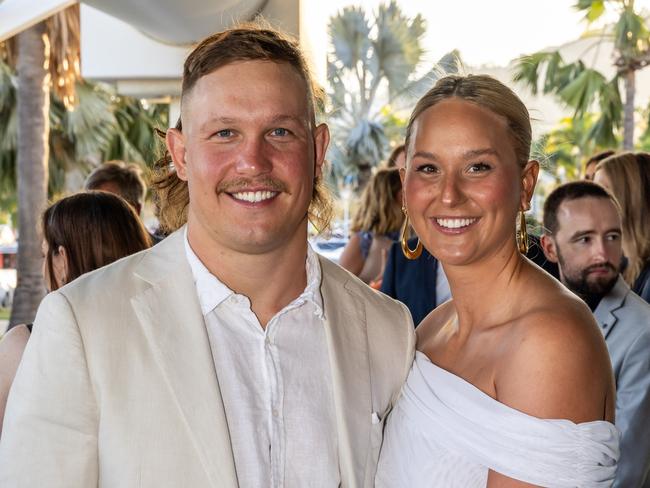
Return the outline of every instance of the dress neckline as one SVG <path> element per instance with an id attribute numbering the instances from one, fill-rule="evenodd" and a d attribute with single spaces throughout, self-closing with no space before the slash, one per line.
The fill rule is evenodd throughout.
<path id="1" fill-rule="evenodd" d="M 416 363 L 420 366 L 429 367 L 433 372 L 436 382 L 431 385 L 435 388 L 441 386 L 439 382 L 441 381 L 445 384 L 454 384 L 456 392 L 459 385 L 466 395 L 476 402 L 490 403 L 492 409 L 496 408 L 501 410 L 505 413 L 527 417 L 528 419 L 547 422 L 555 422 L 567 423 L 577 427 L 585 427 L 596 425 L 608 424 L 614 429 L 614 424 L 606 420 L 597 420 L 579 423 L 576 423 L 568 419 L 558 419 L 542 418 L 534 416 L 503 403 L 489 395 L 465 379 L 437 365 L 423 352 L 416 350 Z"/>

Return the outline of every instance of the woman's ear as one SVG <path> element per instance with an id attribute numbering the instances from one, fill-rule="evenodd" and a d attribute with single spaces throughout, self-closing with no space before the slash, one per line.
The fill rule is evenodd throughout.
<path id="1" fill-rule="evenodd" d="M 530 209 L 530 203 L 532 199 L 538 176 L 539 172 L 539 163 L 535 160 L 531 160 L 525 166 L 522 173 L 522 192 L 521 209 L 526 210 Z"/>
<path id="2" fill-rule="evenodd" d="M 69 260 L 66 249 L 60 245 L 57 249 L 56 255 L 53 258 L 53 265 L 55 276 L 56 281 L 58 282 L 58 287 L 62 286 L 68 282 L 69 270 Z"/>

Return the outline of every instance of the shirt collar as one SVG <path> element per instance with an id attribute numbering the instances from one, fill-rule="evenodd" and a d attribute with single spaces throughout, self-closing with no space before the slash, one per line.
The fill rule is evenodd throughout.
<path id="1" fill-rule="evenodd" d="M 194 252 L 191 247 L 188 240 L 186 227 L 184 231 L 184 243 L 186 256 L 191 269 L 201 309 L 204 316 L 209 313 L 232 295 L 235 293 L 231 290 L 209 271 Z"/>
<path id="2" fill-rule="evenodd" d="M 235 293 L 224 284 L 208 270 L 191 248 L 187 235 L 187 226 L 184 231 L 184 242 L 186 256 L 191 269 L 202 312 L 204 316 L 208 314 Z M 306 302 L 310 302 L 315 306 L 314 314 L 323 319 L 323 302 L 320 290 L 321 280 L 321 268 L 318 256 L 308 243 L 306 264 L 307 286 L 300 296 L 288 305 L 282 312 L 298 307 Z"/>

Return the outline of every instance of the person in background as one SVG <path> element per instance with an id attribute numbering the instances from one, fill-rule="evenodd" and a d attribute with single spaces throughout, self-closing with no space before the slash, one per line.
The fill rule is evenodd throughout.
<path id="1" fill-rule="evenodd" d="M 635 153 L 627 152 L 611 156 L 601 161 L 596 167 L 594 181 L 609 190 L 620 204 L 622 213 L 623 247 L 623 252 L 627 262 L 622 273 L 625 280 L 631 288 L 633 292 L 642 297 L 646 302 L 650 302 L 650 154 L 642 152 Z"/>
<path id="2" fill-rule="evenodd" d="M 593 181 L 595 172 L 596 172 L 596 167 L 600 161 L 611 156 L 615 154 L 615 151 L 611 150 L 606 150 L 598 153 L 592 156 L 585 162 L 583 174 L 585 180 Z"/>
<path id="3" fill-rule="evenodd" d="M 141 168 L 136 163 L 127 163 L 123 161 L 115 160 L 103 163 L 96 168 L 90 173 L 85 181 L 84 186 L 84 190 L 95 190 L 109 192 L 120 196 L 132 206 L 138 216 L 142 216 L 147 189 Z M 153 244 L 160 242 L 164 237 L 161 233 L 149 233 Z"/>
<path id="4" fill-rule="evenodd" d="M 432 310 L 451 298 L 451 294 L 448 282 L 443 270 L 436 258 L 423 248 L 420 256 L 415 259 L 407 259 L 403 254 L 400 243 L 396 242 L 390 247 L 381 284 L 380 291 L 391 297 L 400 301 L 408 307 L 416 327 Z M 417 244 L 417 237 L 408 240 L 408 246 L 413 249 Z"/>
<path id="5" fill-rule="evenodd" d="M 406 152 L 404 144 L 400 144 L 394 148 L 386 162 L 386 168 L 395 168 L 400 169 L 405 167 L 406 159 Z"/>
<path id="6" fill-rule="evenodd" d="M 84 190 L 97 190 L 112 193 L 120 196 L 133 207 L 137 215 L 141 215 L 146 194 L 146 186 L 140 167 L 133 163 L 127 163 L 123 161 L 116 160 L 103 163 L 94 169 L 88 176 L 85 181 L 84 186 Z"/>
<path id="7" fill-rule="evenodd" d="M 622 258 L 622 225 L 619 204 L 602 186 L 586 181 L 576 181 L 559 186 L 547 197 L 544 207 L 544 223 L 545 233 L 542 237 L 542 244 L 548 259 L 559 263 L 561 280 L 564 285 L 585 301 L 592 311 L 605 338 L 614 372 L 616 385 L 616 408 L 615 423 L 621 432 L 620 455 L 614 486 L 620 488 L 635 487 L 650 488 L 650 305 L 633 292 L 620 274 Z"/>
<path id="8" fill-rule="evenodd" d="M 339 262 L 341 266 L 357 276 L 366 283 L 379 287 L 383 273 L 388 250 L 398 238 L 403 221 L 403 215 L 401 211 L 401 183 L 398 168 L 393 168 L 378 170 L 364 190 L 361 196 L 359 206 L 350 228 L 353 233 L 343 251 Z"/>
<path id="9" fill-rule="evenodd" d="M 93 191 L 74 195 L 61 199 L 46 209 L 42 217 L 43 245 L 43 272 L 47 291 L 54 291 L 82 275 L 151 246 L 149 236 L 132 207 L 123 199 L 110 193 Z M 8 393 L 24 350 L 31 333 L 32 324 L 14 326 L 0 341 L 0 425 L 3 419 Z"/>

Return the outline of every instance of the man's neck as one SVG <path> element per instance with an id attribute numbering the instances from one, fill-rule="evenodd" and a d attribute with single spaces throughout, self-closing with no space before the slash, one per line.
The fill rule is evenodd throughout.
<path id="1" fill-rule="evenodd" d="M 264 329 L 275 314 L 289 304 L 303 292 L 307 284 L 306 268 L 307 246 L 306 234 L 295 236 L 284 245 L 266 253 L 248 254 L 225 248 L 214 242 L 205 242 L 198 233 L 193 233 L 188 227 L 188 240 L 193 251 L 210 272 L 234 292 L 245 296 L 250 300 L 252 309 Z"/>
<path id="2" fill-rule="evenodd" d="M 582 299 L 589 307 L 592 312 L 594 312 L 598 306 L 604 295 L 600 294 L 585 294 L 587 295 L 582 294 L 584 295 L 579 295 Z"/>

